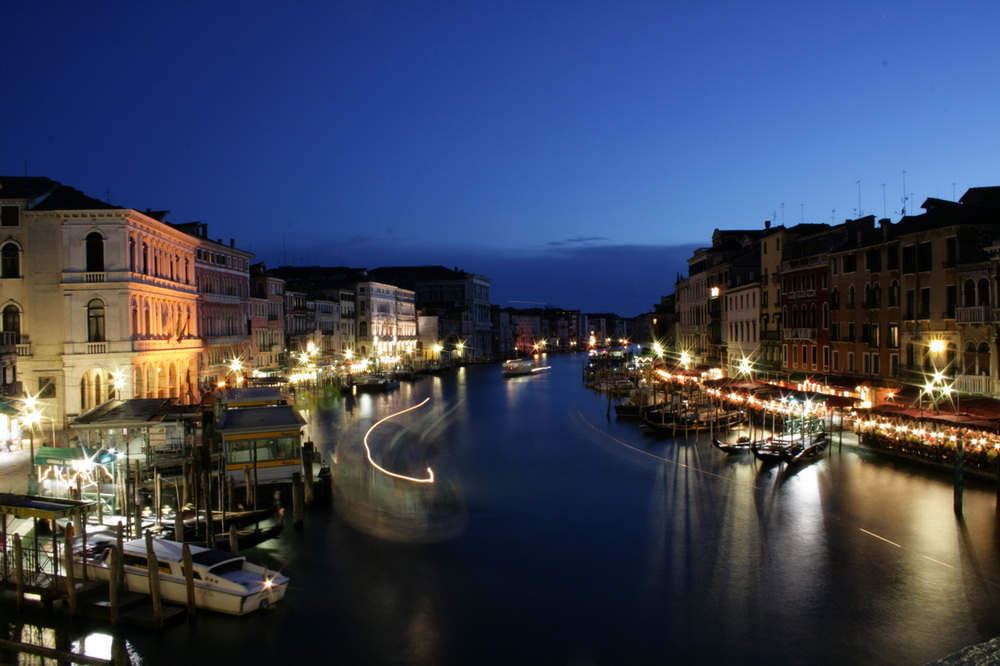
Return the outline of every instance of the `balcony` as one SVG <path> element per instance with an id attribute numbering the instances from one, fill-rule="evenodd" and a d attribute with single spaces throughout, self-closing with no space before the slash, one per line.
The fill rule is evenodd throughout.
<path id="1" fill-rule="evenodd" d="M 103 272 L 88 272 L 84 274 L 84 283 L 102 283 L 107 281 L 107 273 L 102 271 Z"/>
<path id="2" fill-rule="evenodd" d="M 32 356 L 32 351 L 30 343 L 25 343 L 21 344 L 16 344 L 16 352 L 17 356 L 22 357 L 28 357 Z"/>
<path id="3" fill-rule="evenodd" d="M 782 332 L 783 339 L 806 339 L 813 340 L 817 338 L 817 328 L 791 328 L 789 329 L 783 329 Z"/>
<path id="4" fill-rule="evenodd" d="M 991 386 L 991 377 L 987 375 L 960 375 L 956 377 L 954 389 L 963 394 L 972 394 L 989 395 L 992 393 Z"/>
<path id="5" fill-rule="evenodd" d="M 976 306 L 972 307 L 957 307 L 955 310 L 955 318 L 957 323 L 962 324 L 983 324 L 992 323 L 993 309 L 989 306 Z"/>

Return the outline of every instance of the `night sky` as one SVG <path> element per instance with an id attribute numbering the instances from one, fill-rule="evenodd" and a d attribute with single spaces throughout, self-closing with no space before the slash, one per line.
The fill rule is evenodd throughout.
<path id="1" fill-rule="evenodd" d="M 851 2 L 329 2 L 5 2 L 0 65 L 4 84 L 2 175 L 48 177 L 120 206 L 170 211 L 169 222 L 206 221 L 210 235 L 253 252 L 267 264 L 366 266 L 440 264 L 491 277 L 494 304 L 522 307 L 535 303 L 631 316 L 649 310 L 672 286 L 694 248 L 709 244 L 713 228 L 760 229 L 764 223 L 838 222 L 867 213 L 897 221 L 903 209 L 916 213 L 926 196 L 953 199 L 970 187 L 998 185 L 1000 3 L 903 0 Z"/>

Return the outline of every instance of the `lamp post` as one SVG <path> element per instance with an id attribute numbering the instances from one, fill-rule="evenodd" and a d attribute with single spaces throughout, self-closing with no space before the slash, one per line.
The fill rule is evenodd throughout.
<path id="1" fill-rule="evenodd" d="M 37 404 L 34 398 L 30 398 L 24 402 L 26 411 L 23 418 L 24 422 L 29 428 L 30 458 L 30 473 L 28 481 L 28 495 L 36 495 L 38 491 L 35 462 L 34 431 L 34 426 L 41 418 L 41 414 L 36 410 Z"/>

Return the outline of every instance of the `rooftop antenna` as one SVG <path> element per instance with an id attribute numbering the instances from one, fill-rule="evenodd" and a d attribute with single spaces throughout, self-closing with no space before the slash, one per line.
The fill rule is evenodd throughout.
<path id="1" fill-rule="evenodd" d="M 858 189 L 858 217 L 861 217 L 863 214 L 861 203 L 861 181 L 859 178 L 856 182 Z"/>
<path id="2" fill-rule="evenodd" d="M 905 177 L 906 171 L 904 170 L 902 172 L 903 176 L 903 180 L 902 203 L 902 210 L 901 212 L 902 216 L 906 216 L 906 200 L 907 202 L 906 192 Z"/>
<path id="3" fill-rule="evenodd" d="M 952 185 L 953 195 L 953 201 L 957 200 L 956 198 L 956 194 L 955 190 L 956 184 L 954 181 L 951 185 Z"/>
<path id="4" fill-rule="evenodd" d="M 835 223 L 835 209 L 832 209 L 831 214 L 831 224 L 834 225 Z"/>
<path id="5" fill-rule="evenodd" d="M 110 188 L 106 188 L 106 203 L 110 204 Z"/>
<path id="6" fill-rule="evenodd" d="M 784 209 L 785 205 L 783 202 L 781 205 L 782 225 L 783 227 L 785 223 L 784 214 Z"/>
<path id="7" fill-rule="evenodd" d="M 883 218 L 887 218 L 886 205 L 886 184 L 884 183 L 882 184 L 883 194 Z"/>

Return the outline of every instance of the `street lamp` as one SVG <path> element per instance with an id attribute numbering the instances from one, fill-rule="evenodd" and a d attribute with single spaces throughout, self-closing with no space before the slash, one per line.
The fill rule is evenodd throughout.
<path id="1" fill-rule="evenodd" d="M 41 413 L 36 411 L 38 407 L 36 399 L 32 396 L 24 400 L 24 408 L 23 421 L 29 428 L 30 456 L 30 473 L 28 487 L 28 495 L 34 495 L 38 493 L 35 463 L 34 432 L 34 426 L 41 420 Z"/>

